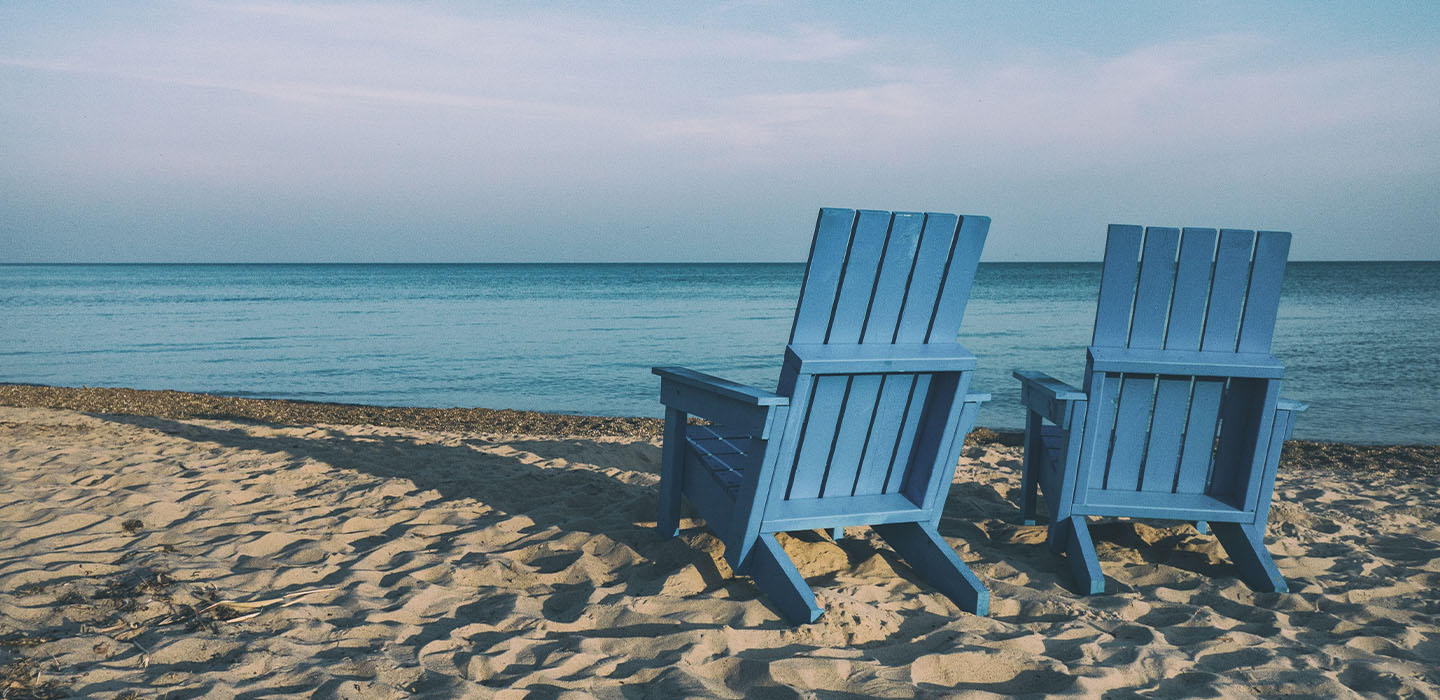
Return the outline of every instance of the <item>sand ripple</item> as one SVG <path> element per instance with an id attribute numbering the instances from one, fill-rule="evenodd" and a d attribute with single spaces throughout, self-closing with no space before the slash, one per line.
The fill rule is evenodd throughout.
<path id="1" fill-rule="evenodd" d="M 1085 599 L 1074 594 L 1064 563 L 1047 554 L 1043 528 L 1016 525 L 1019 450 L 997 446 L 967 448 L 940 530 L 993 591 L 992 617 L 969 617 L 919 581 L 878 539 L 861 527 L 837 543 L 816 532 L 781 538 L 827 612 L 818 623 L 798 628 L 784 624 L 747 580 L 732 577 L 719 542 L 693 519 L 682 521 L 682 537 L 663 541 L 652 532 L 659 452 L 653 438 L 503 435 L 355 425 L 296 426 L 0 407 L 0 663 L 16 674 L 31 668 L 75 696 L 194 696 L 742 698 L 1069 696 L 1251 697 L 1258 695 L 1433 697 L 1440 693 L 1440 517 L 1436 475 L 1390 468 L 1358 479 L 1334 470 L 1283 471 L 1277 485 L 1270 547 L 1295 594 L 1259 594 L 1241 585 L 1215 540 L 1185 527 L 1112 520 L 1093 528 L 1114 593 Z"/>

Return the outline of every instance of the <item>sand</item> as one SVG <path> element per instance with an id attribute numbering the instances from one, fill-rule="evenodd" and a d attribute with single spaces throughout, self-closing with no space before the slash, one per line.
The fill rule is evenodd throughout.
<path id="1" fill-rule="evenodd" d="M 815 532 L 781 539 L 827 611 L 818 623 L 797 628 L 784 623 L 747 579 L 733 577 L 702 521 L 686 518 L 680 538 L 660 539 L 653 530 L 660 449 L 646 430 L 585 428 L 552 434 L 337 423 L 284 424 L 252 420 L 83 412 L 60 408 L 0 407 L 0 697 L 350 697 L 721 698 L 973 697 L 1051 694 L 1091 697 L 1440 696 L 1440 511 L 1433 448 L 1307 447 L 1282 465 L 1267 542 L 1294 593 L 1256 594 L 1239 582 L 1215 540 L 1192 529 L 1116 519 L 1093 527 L 1112 594 L 1076 596 L 1066 566 L 1043 546 L 1044 528 L 1017 525 L 1020 448 L 993 442 L 967 447 L 939 530 L 993 591 L 992 616 L 974 618 L 923 584 L 873 534 L 858 528 L 838 544 Z"/>

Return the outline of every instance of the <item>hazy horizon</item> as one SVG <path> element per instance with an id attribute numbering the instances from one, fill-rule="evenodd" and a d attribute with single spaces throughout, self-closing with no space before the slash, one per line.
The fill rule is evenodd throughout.
<path id="1" fill-rule="evenodd" d="M 1098 261 L 1108 223 L 1293 231 L 1293 261 L 1438 260 L 1440 251 L 1440 4 L 1377 6 L 1341 3 L 1021 4 L 863 6 L 754 2 L 696 5 L 538 2 L 518 5 L 266 3 L 178 0 L 122 4 L 0 4 L 0 237 L 0 262 L 627 262 L 803 262 L 820 206 L 954 212 L 992 217 L 985 262 Z"/>
<path id="2" fill-rule="evenodd" d="M 377 265 L 454 265 L 458 266 L 471 265 L 804 265 L 806 260 L 604 260 L 600 261 L 532 260 L 490 261 L 473 260 L 439 261 L 404 260 L 382 261 L 305 260 L 195 261 L 157 260 L 117 261 L 80 260 L 72 261 L 0 261 L 0 266 L 58 266 L 113 265 L 117 266 L 222 265 Z M 1359 263 L 1440 263 L 1440 259 L 1397 260 L 1393 259 L 1292 259 L 1288 263 L 1344 264 Z M 1097 258 L 1088 260 L 981 260 L 981 265 L 1051 265 L 1074 264 L 1099 265 L 1103 261 Z"/>

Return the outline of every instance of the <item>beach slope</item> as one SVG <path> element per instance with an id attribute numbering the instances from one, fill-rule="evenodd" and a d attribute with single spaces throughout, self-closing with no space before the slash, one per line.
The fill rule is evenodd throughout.
<path id="1" fill-rule="evenodd" d="M 175 690 L 182 696 L 454 697 L 973 697 L 1048 693 L 1090 697 L 1121 689 L 1165 697 L 1277 695 L 1435 697 L 1440 689 L 1440 531 L 1435 448 L 1363 448 L 1315 443 L 1292 447 L 1279 476 L 1268 541 L 1292 594 L 1256 594 L 1241 584 L 1215 540 L 1187 526 L 1111 520 L 1093 528 L 1112 594 L 1077 596 L 1063 561 L 1049 556 L 1042 528 L 1017 525 L 1020 448 L 992 442 L 967 447 L 939 530 L 993 592 L 992 616 L 969 616 L 919 581 L 880 540 L 861 528 L 838 544 L 816 532 L 781 539 L 827 613 L 812 626 L 787 626 L 747 579 L 733 577 L 703 523 L 687 517 L 680 538 L 662 540 L 653 530 L 660 447 L 647 422 L 599 425 L 568 416 L 525 424 L 530 432 L 437 424 L 292 422 L 169 415 L 162 410 L 96 412 L 10 405 L 0 407 L 0 682 L 8 694 L 146 697 Z"/>

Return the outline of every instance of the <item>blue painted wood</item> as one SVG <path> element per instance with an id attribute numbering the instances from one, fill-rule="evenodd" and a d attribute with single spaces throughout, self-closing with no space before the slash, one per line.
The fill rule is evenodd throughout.
<path id="1" fill-rule="evenodd" d="M 844 346 L 859 342 L 874 291 L 876 277 L 892 219 L 888 212 L 862 211 L 858 215 L 839 291 L 837 295 L 823 342 Z M 798 338 L 791 341 L 793 346 L 802 342 Z"/>
<path id="2" fill-rule="evenodd" d="M 959 406 L 959 411 L 952 410 L 948 419 L 949 423 L 942 436 L 938 457 L 934 458 L 934 464 L 922 506 L 932 513 L 931 526 L 938 527 L 941 518 L 945 499 L 952 484 L 964 444 L 965 437 L 974 427 L 981 404 L 991 399 L 989 394 L 979 394 L 967 393 L 962 385 L 957 395 L 956 402 Z"/>
<path id="3" fill-rule="evenodd" d="M 1180 455 L 1185 424 L 1188 412 L 1192 379 L 1188 377 L 1160 376 L 1157 382 L 1153 413 L 1151 417 L 1140 486 L 1141 491 L 1170 493 L 1173 489 L 1178 475 Z"/>
<path id="4" fill-rule="evenodd" d="M 1175 281 L 1175 288 L 1166 335 L 1165 348 L 1172 350 L 1199 350 L 1205 321 L 1205 313 L 1212 275 L 1217 235 L 1215 229 L 1185 228 L 1182 233 L 1182 237 Z"/>
<path id="5" fill-rule="evenodd" d="M 836 296 L 844 269 L 852 232 L 857 222 L 857 213 L 848 209 L 821 209 L 791 333 L 790 343 L 822 343 L 829 329 Z"/>
<path id="6" fill-rule="evenodd" d="M 899 493 L 908 479 L 909 470 L 914 466 L 914 449 L 916 439 L 926 417 L 925 409 L 930 397 L 930 386 L 934 376 L 927 374 L 919 374 L 914 376 L 904 415 L 905 419 L 894 443 L 891 468 L 887 476 L 885 493 Z"/>
<path id="7" fill-rule="evenodd" d="M 863 374 L 850 377 L 849 393 L 829 459 L 829 468 L 821 491 L 825 497 L 854 495 L 865 443 L 874 419 L 874 404 L 871 397 L 877 396 L 884 374 Z"/>
<path id="8" fill-rule="evenodd" d="M 990 593 L 944 539 L 933 528 L 910 522 L 874 526 L 874 530 L 919 574 L 957 604 L 961 609 L 981 616 L 988 615 Z"/>
<path id="9" fill-rule="evenodd" d="M 1255 251 L 1246 304 L 1237 345 L 1238 352 L 1264 353 L 1270 350 L 1281 292 L 1281 284 L 1291 238 L 1289 233 L 1268 231 L 1262 231 L 1257 234 Z"/>
<path id="10" fill-rule="evenodd" d="M 1202 494 L 1206 492 L 1214 456 L 1213 452 L 1218 425 L 1220 407 L 1226 380 L 1195 378 L 1193 386 L 1183 441 L 1181 459 L 1175 489 L 1176 493 Z"/>
<path id="11" fill-rule="evenodd" d="M 841 374 L 943 372 L 957 372 L 974 369 L 977 363 L 975 356 L 958 344 L 952 343 L 874 344 L 792 344 L 786 350 L 787 361 L 794 365 L 798 372 L 814 374 Z"/>
<path id="12" fill-rule="evenodd" d="M 923 233 L 902 308 L 893 343 L 923 343 L 929 335 L 944 280 L 958 230 L 958 217 L 951 214 L 926 214 Z M 953 334 L 943 342 L 955 342 Z"/>
<path id="13" fill-rule="evenodd" d="M 1036 410 L 1027 404 L 1028 412 L 1024 436 L 1024 448 L 1022 466 L 1022 483 L 1020 500 L 1021 510 L 1021 524 L 1029 526 L 1037 524 L 1037 503 L 1040 477 L 1039 473 L 1043 468 L 1048 471 L 1049 461 L 1044 444 L 1042 430 L 1047 413 Z"/>
<path id="14" fill-rule="evenodd" d="M 1068 524 L 1065 551 L 1070 568 L 1082 591 L 1087 594 L 1094 595 L 1104 591 L 1104 579 L 1085 517 L 1073 516 L 1067 519 Z"/>
<path id="15" fill-rule="evenodd" d="M 914 379 L 911 375 L 883 375 L 873 406 L 873 415 L 868 428 L 859 470 L 855 484 L 854 495 L 872 495 L 884 493 L 887 479 L 891 471 L 895 443 L 906 415 L 905 410 L 908 406 L 907 398 Z"/>
<path id="16" fill-rule="evenodd" d="M 763 406 L 788 404 L 788 397 L 776 394 L 683 368 L 675 367 L 654 367 L 651 372 L 684 387 L 696 389 L 721 398 L 726 398 L 744 403 Z"/>
<path id="17" fill-rule="evenodd" d="M 1086 523 L 1086 517 L 1138 517 L 1191 521 L 1202 531 L 1211 524 L 1248 584 L 1260 590 L 1284 590 L 1284 583 L 1262 543 L 1279 456 L 1300 405 L 1278 398 L 1283 366 L 1270 352 L 1290 234 L 1278 232 L 1123 226 L 1109 228 L 1093 340 L 1087 352 L 1084 393 L 1037 372 L 1015 372 L 1022 385 L 1021 400 L 1028 413 L 1020 516 L 1027 524 L 1036 521 L 1035 491 L 1043 492 L 1051 514 L 1048 542 L 1053 550 L 1063 549 L 1082 589 L 1098 593 L 1104 585 Z"/>
<path id="18" fill-rule="evenodd" d="M 1214 276 L 1210 292 L 1205 329 L 1202 340 L 1202 350 L 1235 351 L 1239 324 L 1242 313 L 1249 280 L 1250 259 L 1254 241 L 1254 232 L 1227 229 L 1220 232 Z"/>
<path id="19" fill-rule="evenodd" d="M 914 267 L 925 220 L 924 214 L 909 214 L 897 212 L 893 218 L 889 237 L 885 245 L 884 256 L 875 285 L 875 290 L 862 332 L 862 343 L 894 343 L 902 306 L 907 294 L 907 289 Z M 793 337 L 791 343 L 802 341 Z"/>
<path id="20" fill-rule="evenodd" d="M 966 215 L 961 218 L 955 244 L 951 256 L 940 297 L 937 302 L 931 327 L 925 339 L 925 343 L 942 343 L 956 339 L 960 328 L 990 222 L 988 217 Z"/>
<path id="21" fill-rule="evenodd" d="M 956 431 L 962 426 L 969 376 L 959 373 L 936 374 L 931 387 L 931 400 L 926 407 L 912 458 L 913 466 L 901 488 L 902 492 L 924 508 L 937 510 L 933 501 L 940 488 L 948 489 L 950 479 L 959 457 L 959 449 L 953 442 Z"/>
<path id="22" fill-rule="evenodd" d="M 1213 377 L 1243 377 L 1277 379 L 1283 377 L 1284 368 L 1277 358 L 1267 353 L 1250 353 L 1093 347 L 1088 350 L 1093 371 L 1136 374 L 1164 374 Z"/>
<path id="23" fill-rule="evenodd" d="M 1134 293 L 1139 273 L 1139 253 L 1143 236 L 1143 227 L 1124 225 L 1110 225 L 1105 250 L 1096 321 L 1092 342 L 1092 346 L 1107 347 L 1124 346 L 1129 337 L 1130 321 L 1134 303 Z"/>
<path id="24" fill-rule="evenodd" d="M 1213 526 L 1214 533 L 1239 571 L 1241 579 L 1253 589 L 1266 592 L 1288 592 L 1288 586 L 1265 548 L 1263 541 L 1263 524 L 1215 522 Z"/>
<path id="25" fill-rule="evenodd" d="M 790 485 L 786 492 L 786 499 L 806 499 L 819 497 L 837 435 L 838 421 L 845 404 L 849 385 L 849 377 L 833 375 L 817 377 L 813 394 L 808 406 L 808 416 L 802 429 L 801 442 L 790 476 Z"/>
<path id="26" fill-rule="evenodd" d="M 750 569 L 751 575 L 756 584 L 779 609 L 782 615 L 793 624 L 805 624 L 816 621 L 822 613 L 815 601 L 813 594 L 772 533 L 761 534 L 755 550 L 754 563 Z"/>
<path id="27" fill-rule="evenodd" d="M 1176 258 L 1179 245 L 1179 230 L 1171 228 L 1149 227 L 1145 233 L 1143 249 L 1143 262 L 1140 268 L 1138 286 L 1135 293 L 1129 340 L 1126 346 L 1130 348 L 1162 348 L 1164 344 L 1177 268 Z"/>
<path id="28" fill-rule="evenodd" d="M 659 514 L 657 520 L 657 528 L 665 537 L 672 537 L 678 534 L 681 500 L 681 480 L 683 476 L 682 466 L 684 457 L 684 431 L 688 414 L 676 409 L 667 407 L 663 438 L 661 480 L 659 492 Z"/>
<path id="29" fill-rule="evenodd" d="M 889 529 L 891 542 L 924 577 L 963 608 L 984 614 L 989 595 L 935 530 L 964 440 L 986 395 L 967 391 L 977 359 L 955 342 L 989 222 L 985 217 L 822 209 L 776 392 L 766 392 L 681 368 L 654 368 L 661 379 L 661 398 L 672 415 L 663 450 L 661 528 L 678 519 L 678 493 L 691 503 L 724 543 L 727 559 L 736 573 L 749 574 L 788 620 L 803 624 L 819 615 L 813 596 L 772 533 L 820 528 L 842 538 L 844 527 L 867 525 Z M 687 425 L 687 413 L 707 419 L 711 425 Z"/>
<path id="30" fill-rule="evenodd" d="M 1276 389 L 1272 383 L 1241 379 L 1231 379 L 1228 384 L 1221 408 L 1221 420 L 1208 492 L 1215 496 L 1238 503 L 1244 501 L 1252 479 L 1251 465 L 1262 437 L 1261 421 L 1268 418 L 1262 415 L 1266 399 L 1265 394 Z M 1275 396 L 1270 398 L 1270 415 L 1273 416 Z"/>
<path id="31" fill-rule="evenodd" d="M 1102 488 L 1107 478 L 1111 437 L 1115 423 L 1119 402 L 1121 381 L 1103 372 L 1090 372 L 1087 383 L 1087 395 L 1095 398 L 1089 401 L 1086 419 L 1087 429 L 1096 436 L 1103 435 L 1105 440 L 1093 439 L 1082 441 L 1075 481 L 1075 491 L 1060 497 L 1066 501 L 1075 500 L 1077 494 L 1083 495 L 1085 489 Z"/>
<path id="32" fill-rule="evenodd" d="M 1153 376 L 1127 376 L 1120 380 L 1121 386 L 1105 477 L 1102 482 L 1105 489 L 1134 492 L 1138 489 L 1140 468 L 1144 459 L 1144 452 L 1150 425 L 1150 411 L 1153 406 L 1155 380 Z"/>

